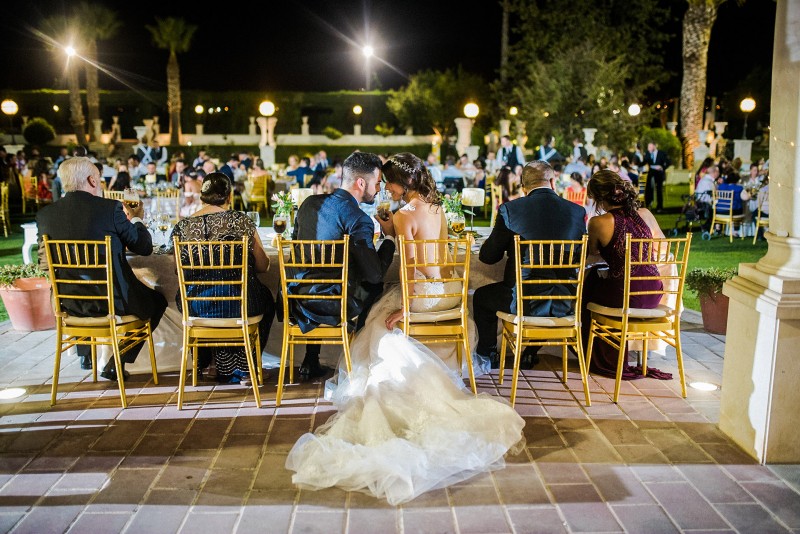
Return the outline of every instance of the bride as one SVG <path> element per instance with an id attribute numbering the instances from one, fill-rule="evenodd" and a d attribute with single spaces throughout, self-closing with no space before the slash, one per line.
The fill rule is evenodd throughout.
<path id="1" fill-rule="evenodd" d="M 334 486 L 351 491 L 362 491 L 387 500 L 392 505 L 404 503 L 432 489 L 446 487 L 480 473 L 504 467 L 504 455 L 510 450 L 515 454 L 524 446 L 523 429 L 524 421 L 506 401 L 483 393 L 475 396 L 466 387 L 453 357 L 446 363 L 427 347 L 405 336 L 396 326 L 404 314 L 399 285 L 388 288 L 371 310 L 365 324 L 351 343 L 352 371 L 347 373 L 341 360 L 332 400 L 338 412 L 314 432 L 301 436 L 288 455 L 285 467 L 295 472 L 292 481 L 303 489 L 320 489 Z M 409 153 L 400 153 L 388 159 L 382 169 L 387 189 L 395 201 L 403 200 L 406 204 L 393 216 L 397 234 L 410 239 L 442 239 L 447 237 L 447 225 L 433 179 L 420 159 Z M 453 308 L 459 303 L 449 299 L 413 299 L 412 311 L 435 311 Z M 439 276 L 434 272 L 416 272 L 416 278 Z M 453 293 L 452 288 L 442 287 L 437 292 L 428 288 L 427 293 Z"/>

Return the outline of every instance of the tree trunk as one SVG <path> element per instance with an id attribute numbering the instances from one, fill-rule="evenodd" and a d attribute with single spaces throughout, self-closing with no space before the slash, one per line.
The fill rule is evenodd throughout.
<path id="1" fill-rule="evenodd" d="M 501 43 L 500 74 L 500 78 L 503 85 L 505 88 L 505 83 L 508 77 L 508 50 L 509 34 L 509 10 L 510 12 L 509 0 L 501 0 L 502 10 Z"/>
<path id="2" fill-rule="evenodd" d="M 181 112 L 182 106 L 180 88 L 180 79 L 179 66 L 176 53 L 171 50 L 167 68 L 168 109 L 170 124 L 170 145 L 179 145 L 182 132 L 181 125 Z"/>
<path id="3" fill-rule="evenodd" d="M 684 168 L 693 169 L 694 163 L 694 149 L 700 145 L 697 132 L 702 128 L 707 77 L 707 57 L 712 27 L 717 15 L 719 0 L 695 0 L 689 2 L 689 6 L 683 20 L 683 75 L 680 99 L 680 114 L 681 118 L 680 135 L 683 147 Z"/>
<path id="4" fill-rule="evenodd" d="M 75 61 L 71 60 L 67 67 L 67 83 L 69 92 L 70 110 L 70 123 L 76 136 L 78 145 L 82 145 L 86 144 L 85 121 L 83 113 L 78 72 L 78 69 Z"/>
<path id="5" fill-rule="evenodd" d="M 87 45 L 86 61 L 85 65 L 87 105 L 88 110 L 89 142 L 99 142 L 100 140 L 95 138 L 94 121 L 100 118 L 99 88 L 97 63 L 97 42 L 92 40 Z"/>

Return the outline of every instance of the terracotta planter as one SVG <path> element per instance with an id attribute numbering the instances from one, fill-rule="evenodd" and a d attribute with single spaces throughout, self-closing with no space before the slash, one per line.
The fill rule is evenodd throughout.
<path id="1" fill-rule="evenodd" d="M 700 295 L 699 298 L 704 329 L 710 333 L 726 335 L 729 300 L 729 298 L 721 293 L 714 293 L 716 294 Z"/>
<path id="2" fill-rule="evenodd" d="M 46 278 L 23 278 L 16 281 L 12 287 L 0 287 L 0 296 L 11 320 L 12 326 L 15 330 L 28 331 L 48 330 L 55 328 L 55 319 L 51 299 L 51 289 L 50 284 Z"/>

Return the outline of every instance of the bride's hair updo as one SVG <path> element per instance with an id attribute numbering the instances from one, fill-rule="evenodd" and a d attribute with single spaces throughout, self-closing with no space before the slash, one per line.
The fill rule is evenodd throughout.
<path id="1" fill-rule="evenodd" d="M 588 183 L 587 189 L 587 195 L 597 203 L 604 202 L 608 205 L 613 206 L 620 206 L 626 215 L 630 215 L 635 212 L 640 207 L 638 199 L 638 192 L 630 182 L 624 180 L 615 172 L 606 169 L 598 171 L 592 175 Z"/>
<path id="2" fill-rule="evenodd" d="M 387 182 L 401 186 L 406 191 L 416 191 L 426 203 L 438 205 L 442 203 L 438 193 L 435 182 L 421 159 L 410 153 L 399 153 L 390 157 L 382 166 L 382 172 Z"/>

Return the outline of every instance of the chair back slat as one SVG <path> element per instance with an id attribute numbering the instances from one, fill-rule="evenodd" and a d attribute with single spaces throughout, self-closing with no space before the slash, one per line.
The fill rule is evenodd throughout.
<path id="1" fill-rule="evenodd" d="M 103 197 L 117 200 L 122 201 L 124 200 L 124 191 L 104 190 L 103 191 Z"/>
<path id="2" fill-rule="evenodd" d="M 535 301 L 555 300 L 570 301 L 579 321 L 580 307 L 579 305 L 582 293 L 585 268 L 587 236 L 579 240 L 522 240 L 519 235 L 514 235 L 516 274 L 517 316 L 525 316 L 526 305 Z M 546 287 L 554 285 L 566 286 L 571 289 L 565 294 L 552 294 L 548 292 L 543 293 L 536 290 L 537 287 Z"/>
<path id="3" fill-rule="evenodd" d="M 247 293 L 249 238 L 246 234 L 242 239 L 229 241 L 181 241 L 177 236 L 173 236 L 173 242 L 179 282 L 179 289 L 184 323 L 196 314 L 192 311 L 202 310 L 202 317 L 227 318 L 239 318 L 246 323 L 247 317 Z M 239 305 L 229 305 L 236 301 Z"/>
<path id="4" fill-rule="evenodd" d="M 276 242 L 278 253 L 284 313 L 284 321 L 289 321 L 290 315 L 289 301 L 334 300 L 340 301 L 340 324 L 347 323 L 347 290 L 349 251 L 349 235 L 345 235 L 339 240 L 285 240 L 279 235 Z M 295 288 L 311 284 L 339 286 L 338 294 L 312 294 L 292 291 Z"/>
<path id="5" fill-rule="evenodd" d="M 400 235 L 398 242 L 401 264 L 400 270 L 403 293 L 404 309 L 409 310 L 411 301 L 418 299 L 450 298 L 459 297 L 467 291 L 471 251 L 469 239 L 445 239 L 411 240 Z M 440 293 L 425 292 L 424 288 L 432 288 L 445 283 L 460 282 L 460 289 L 456 292 Z M 423 273 L 423 278 L 416 278 L 415 272 Z M 461 306 L 466 306 L 466 299 L 463 298 Z M 439 274 L 429 275 L 432 271 Z"/>
<path id="6" fill-rule="evenodd" d="M 631 297 L 650 295 L 661 295 L 661 302 L 669 301 L 671 296 L 676 298 L 675 304 L 670 306 L 676 313 L 680 313 L 680 303 L 676 300 L 682 297 L 692 235 L 688 232 L 686 237 L 680 238 L 633 238 L 629 232 L 625 237 L 625 274 L 623 308 L 627 310 L 631 308 Z M 634 290 L 633 286 L 642 281 L 661 281 L 662 289 L 642 289 Z"/>
<path id="7" fill-rule="evenodd" d="M 54 240 L 44 235 L 43 240 L 53 294 L 53 305 L 57 316 L 63 317 L 66 313 L 65 301 L 97 301 L 94 306 L 88 304 L 87 310 L 95 309 L 98 316 L 115 315 L 113 293 L 113 277 L 111 256 L 109 252 L 111 248 L 111 236 L 106 236 L 105 240 Z"/>

